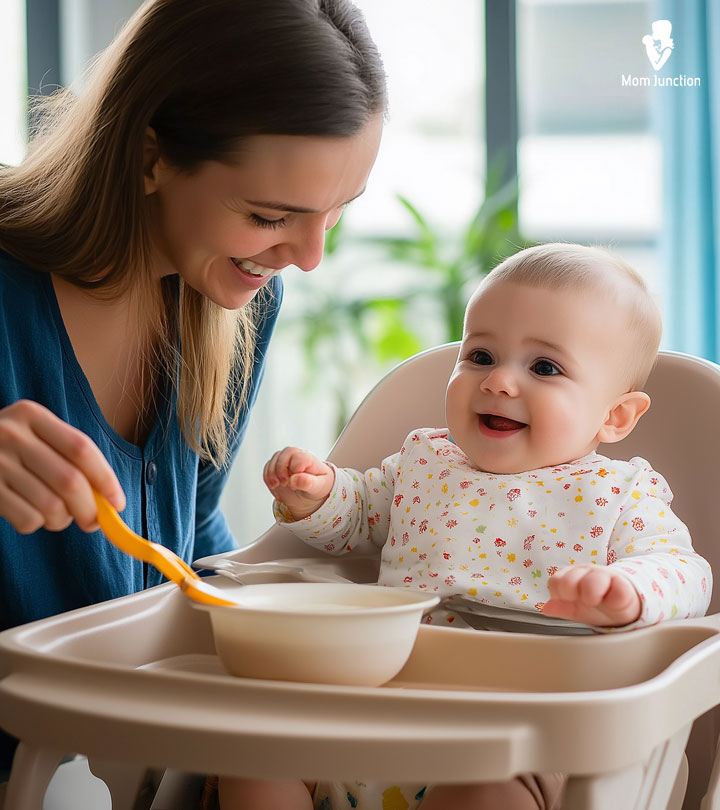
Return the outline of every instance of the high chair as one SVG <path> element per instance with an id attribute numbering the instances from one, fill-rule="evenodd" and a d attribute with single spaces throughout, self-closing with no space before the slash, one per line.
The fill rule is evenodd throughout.
<path id="1" fill-rule="evenodd" d="M 177 785 L 179 772 L 306 778 L 361 778 L 378 781 L 468 782 L 511 777 L 518 772 L 560 770 L 569 774 L 564 810 L 719 810 L 718 774 L 711 775 L 719 726 L 715 708 L 720 702 L 720 615 L 668 623 L 641 631 L 584 637 L 562 637 L 421 626 L 411 658 L 393 682 L 376 689 L 246 680 L 227 676 L 216 661 L 206 614 L 193 610 L 173 585 L 165 586 L 0 633 L 0 725 L 21 739 L 4 810 L 41 810 L 45 786 L 63 754 L 84 752 L 113 795 L 113 810 L 130 810 L 146 768 L 164 768 Z M 654 404 L 627 440 L 599 451 L 620 459 L 641 454 L 666 476 L 676 496 L 672 507 L 690 528 L 695 548 L 716 567 L 715 533 L 719 512 L 711 463 L 720 457 L 720 366 L 687 355 L 662 352 L 647 387 Z M 366 469 L 397 450 L 412 427 L 444 425 L 444 387 L 456 358 L 457 344 L 448 344 L 415 356 L 390 372 L 360 405 L 328 457 L 338 465 Z M 249 547 L 195 562 L 198 567 L 217 568 L 225 559 L 247 562 L 303 557 L 358 581 L 374 581 L 378 559 L 322 556 L 276 525 Z M 720 587 L 713 597 L 709 614 L 720 611 Z M 179 810 L 179 806 L 154 803 L 155 810 Z"/>

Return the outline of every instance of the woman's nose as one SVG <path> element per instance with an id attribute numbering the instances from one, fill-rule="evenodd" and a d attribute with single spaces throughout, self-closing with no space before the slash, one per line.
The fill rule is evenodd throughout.
<path id="1" fill-rule="evenodd" d="M 288 264 L 292 264 L 305 272 L 310 272 L 320 263 L 324 250 L 327 219 L 323 217 L 313 221 L 304 223 L 293 233 L 289 234 L 284 246 L 284 256 Z"/>
<path id="2" fill-rule="evenodd" d="M 510 367 L 506 365 L 495 365 L 483 379 L 481 386 L 484 390 L 491 393 L 502 394 L 509 396 L 517 396 L 518 392 L 518 384 L 516 375 Z"/>

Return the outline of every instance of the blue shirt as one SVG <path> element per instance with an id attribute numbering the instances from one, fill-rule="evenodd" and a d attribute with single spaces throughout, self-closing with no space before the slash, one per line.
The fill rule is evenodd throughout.
<path id="1" fill-rule="evenodd" d="M 0 250 L 0 409 L 22 398 L 39 402 L 65 421 L 83 431 L 97 444 L 116 473 L 128 501 L 122 517 L 135 532 L 170 548 L 187 561 L 233 548 L 235 544 L 218 502 L 228 473 L 200 460 L 184 441 L 177 419 L 174 393 L 162 402 L 156 422 L 143 446 L 134 445 L 117 434 L 104 418 L 75 355 L 63 322 L 49 273 L 31 270 Z M 0 518 L 0 630 L 62 612 L 132 593 L 164 581 L 159 573 L 113 547 L 100 532 L 86 534 L 74 524 L 60 533 L 42 529 L 29 535 L 18 534 L 7 520 Z M 234 456 L 247 426 L 248 412 L 255 399 L 262 376 L 265 352 L 275 323 L 282 294 L 282 284 L 277 276 L 269 282 L 273 291 L 272 301 L 259 325 L 251 392 L 236 433 L 229 439 Z"/>

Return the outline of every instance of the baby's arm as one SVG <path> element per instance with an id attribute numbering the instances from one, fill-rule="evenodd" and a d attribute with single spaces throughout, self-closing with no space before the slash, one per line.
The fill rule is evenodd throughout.
<path id="1" fill-rule="evenodd" d="M 264 467 L 263 477 L 266 485 L 276 499 L 284 505 L 294 520 L 301 520 L 316 511 L 326 500 L 332 490 L 335 479 L 334 469 L 307 451 L 294 447 L 287 447 L 274 454 Z"/>
<path id="2" fill-rule="evenodd" d="M 671 510 L 672 492 L 663 477 L 648 467 L 640 470 L 628 490 L 628 496 L 608 542 L 608 565 L 566 567 L 557 572 L 548 582 L 551 598 L 543 608 L 547 614 L 575 620 L 598 626 L 650 625 L 669 619 L 703 616 L 709 606 L 712 584 L 712 573 L 708 562 L 693 550 L 688 528 Z M 594 608 L 606 614 L 610 620 L 592 621 Z M 596 605 L 591 604 L 599 593 L 603 596 Z M 635 616 L 631 615 L 638 602 L 640 607 Z M 631 592 L 635 592 L 636 602 L 631 597 Z"/>
<path id="3" fill-rule="evenodd" d="M 311 454 L 296 448 L 287 448 L 275 454 L 265 466 L 264 480 L 276 499 L 274 510 L 277 521 L 311 546 L 332 554 L 352 552 L 374 553 L 386 543 L 394 491 L 394 485 L 400 453 L 383 460 L 380 467 L 361 472 L 350 468 L 338 468 L 320 461 Z"/>

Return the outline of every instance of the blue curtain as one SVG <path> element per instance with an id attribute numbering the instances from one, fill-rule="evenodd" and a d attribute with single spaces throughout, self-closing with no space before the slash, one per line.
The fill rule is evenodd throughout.
<path id="1" fill-rule="evenodd" d="M 720 179 L 720 2 L 716 0 L 659 0 L 654 5 L 655 19 L 666 19 L 672 23 L 673 53 L 656 75 L 659 82 L 666 77 L 700 77 L 701 86 L 663 86 L 653 88 L 658 131 L 662 141 L 664 201 L 660 245 L 665 285 L 665 330 L 664 347 L 691 353 L 716 361 L 720 360 Z"/>

